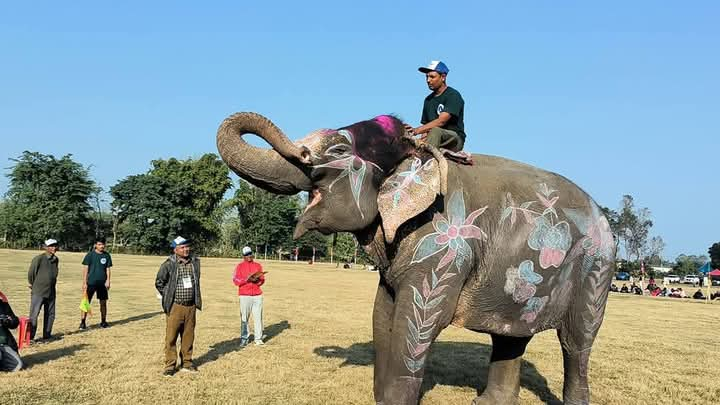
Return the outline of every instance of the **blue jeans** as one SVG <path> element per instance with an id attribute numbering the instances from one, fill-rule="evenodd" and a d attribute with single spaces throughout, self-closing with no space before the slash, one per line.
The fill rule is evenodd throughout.
<path id="1" fill-rule="evenodd" d="M 18 353 L 10 347 L 6 345 L 0 345 L 0 371 L 7 371 L 12 372 L 19 371 L 23 366 L 22 361 Z"/>

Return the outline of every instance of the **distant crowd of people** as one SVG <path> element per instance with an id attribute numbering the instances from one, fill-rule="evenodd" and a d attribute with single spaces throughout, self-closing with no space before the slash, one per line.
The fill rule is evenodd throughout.
<path id="1" fill-rule="evenodd" d="M 650 278 L 646 287 L 643 289 L 632 280 L 630 287 L 624 282 L 620 288 L 614 283 L 611 284 L 610 292 L 625 293 L 640 295 L 645 295 L 656 297 L 689 298 L 704 300 L 707 298 L 703 293 L 701 289 L 697 289 L 697 291 L 690 296 L 684 291 L 682 287 L 674 288 L 669 288 L 664 285 L 662 287 L 658 286 L 653 278 Z M 713 300 L 720 299 L 720 291 L 711 294 L 709 299 Z M 647 293 L 643 294 L 645 289 Z"/>

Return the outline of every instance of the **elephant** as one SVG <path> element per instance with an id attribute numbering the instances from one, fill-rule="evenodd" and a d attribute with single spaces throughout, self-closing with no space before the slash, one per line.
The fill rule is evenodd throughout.
<path id="1" fill-rule="evenodd" d="M 289 195 L 308 191 L 308 203 L 299 218 L 293 236 L 298 238 L 308 231 L 353 233 L 379 270 L 379 281 L 373 310 L 374 396 L 377 404 L 418 404 L 427 355 L 437 335 L 450 324 L 491 335 L 492 349 L 486 389 L 471 401 L 475 404 L 513 404 L 518 402 L 521 357 L 534 334 L 555 328 L 562 348 L 564 373 L 563 401 L 568 404 L 589 404 L 588 365 L 591 348 L 600 327 L 615 266 L 616 244 L 607 219 L 589 195 L 565 177 L 522 163 L 495 156 L 474 154 L 472 166 L 450 161 L 440 151 L 407 135 L 402 121 L 393 115 L 383 115 L 336 129 L 319 129 L 293 143 L 273 122 L 258 113 L 242 112 L 227 117 L 218 128 L 217 145 L 221 157 L 239 177 L 272 193 Z M 243 139 L 244 134 L 254 134 L 265 140 L 272 148 L 253 147 Z"/>

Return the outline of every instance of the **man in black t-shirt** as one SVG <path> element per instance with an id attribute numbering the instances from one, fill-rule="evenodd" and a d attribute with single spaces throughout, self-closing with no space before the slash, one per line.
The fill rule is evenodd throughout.
<path id="1" fill-rule="evenodd" d="M 464 130 L 464 100 L 458 91 L 445 83 L 449 70 L 445 63 L 438 61 L 433 61 L 426 67 L 420 67 L 418 70 L 426 75 L 426 82 L 432 93 L 425 98 L 421 120 L 421 126 L 413 128 L 406 124 L 406 129 L 414 135 L 421 135 L 421 140 L 439 148 L 444 148 L 456 152 L 463 149 L 466 136 Z"/>
<path id="2" fill-rule="evenodd" d="M 113 265 L 111 255 L 105 251 L 105 240 L 102 236 L 95 239 L 94 249 L 86 254 L 82 262 L 84 266 L 83 271 L 83 292 L 87 294 L 88 299 L 90 302 L 96 293 L 100 302 L 101 316 L 101 321 L 100 326 L 104 328 L 110 327 L 107 321 L 107 301 L 109 297 L 108 291 L 110 288 L 110 270 Z M 79 329 L 86 329 L 86 321 L 87 313 L 82 311 Z"/>

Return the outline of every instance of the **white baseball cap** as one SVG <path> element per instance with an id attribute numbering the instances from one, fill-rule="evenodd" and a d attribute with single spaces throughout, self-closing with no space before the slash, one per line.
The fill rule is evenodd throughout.
<path id="1" fill-rule="evenodd" d="M 58 245 L 58 241 L 54 239 L 51 238 L 44 241 L 45 246 L 49 247 L 50 246 L 56 246 Z"/>
<path id="2" fill-rule="evenodd" d="M 171 246 L 172 248 L 176 248 L 178 246 L 189 244 L 190 242 L 189 240 L 182 237 L 183 236 L 178 236 L 171 242 Z"/>
<path id="3" fill-rule="evenodd" d="M 435 71 L 441 74 L 449 74 L 449 69 L 445 63 L 441 61 L 433 60 L 427 66 L 418 68 L 419 72 L 426 73 L 433 71 Z"/>
<path id="4" fill-rule="evenodd" d="M 248 246 L 246 246 L 242 248 L 242 252 L 243 256 L 248 256 L 253 254 L 252 249 Z"/>

